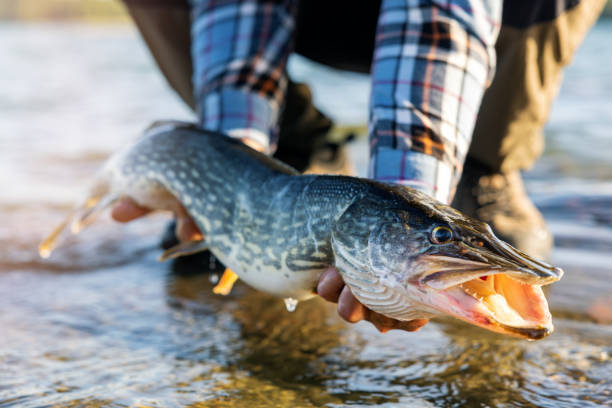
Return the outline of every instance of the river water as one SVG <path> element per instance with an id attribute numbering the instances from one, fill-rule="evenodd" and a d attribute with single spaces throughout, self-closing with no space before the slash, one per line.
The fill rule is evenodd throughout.
<path id="1" fill-rule="evenodd" d="M 600 22 L 590 34 L 569 70 L 547 127 L 547 153 L 527 176 L 529 190 L 557 236 L 553 262 L 564 268 L 567 275 L 548 292 L 557 330 L 547 339 L 533 343 L 499 336 L 449 319 L 436 319 L 417 333 L 393 332 L 382 335 L 367 323 L 345 324 L 336 316 L 333 305 L 316 300 L 299 304 L 295 313 L 287 313 L 282 300 L 258 293 L 239 283 L 229 297 L 213 296 L 206 266 L 186 262 L 158 263 L 158 240 L 168 217 L 158 215 L 126 225 L 116 225 L 106 218 L 62 246 L 49 260 L 38 259 L 35 247 L 80 196 L 92 173 L 108 155 L 135 137 L 149 123 L 160 118 L 192 119 L 192 115 L 168 89 L 132 27 L 6 23 L 0 24 L 0 407 L 80 406 L 305 407 L 316 406 L 495 407 L 583 407 L 612 406 L 612 145 L 612 78 L 609 49 L 612 23 Z M 316 78 L 315 97 L 340 123 L 363 123 L 366 117 L 367 79 L 357 75 L 342 75 L 296 59 L 290 65 L 296 79 Z M 365 169 L 365 142 L 358 142 L 351 148 L 359 170 Z"/>

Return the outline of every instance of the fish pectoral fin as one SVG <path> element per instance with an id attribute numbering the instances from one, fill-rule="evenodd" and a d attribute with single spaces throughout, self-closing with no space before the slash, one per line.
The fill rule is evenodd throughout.
<path id="1" fill-rule="evenodd" d="M 220 280 L 218 284 L 212 289 L 215 294 L 227 295 L 230 293 L 233 286 L 236 281 L 237 281 L 238 277 L 235 273 L 228 268 L 226 268 L 223 275 Z"/>
<path id="2" fill-rule="evenodd" d="M 41 258 L 48 258 L 55 247 L 60 236 L 66 230 L 73 218 L 73 214 L 71 212 L 64 221 L 55 228 L 41 243 L 38 248 L 39 254 Z"/>
<path id="3" fill-rule="evenodd" d="M 191 241 L 182 242 L 170 248 L 164 252 L 162 254 L 159 258 L 159 261 L 164 261 L 168 259 L 172 259 L 183 256 L 194 254 L 209 249 L 208 244 L 203 240 L 193 240 Z"/>
<path id="4" fill-rule="evenodd" d="M 77 234 L 85 227 L 92 223 L 96 218 L 99 213 L 116 202 L 118 197 L 114 195 L 107 195 L 105 191 L 99 195 L 92 195 L 80 205 L 74 208 L 67 216 L 42 242 L 39 246 L 39 255 L 43 258 L 48 258 L 65 231 L 70 230 L 73 234 Z"/>
<path id="5" fill-rule="evenodd" d="M 114 204 L 118 201 L 119 197 L 118 195 L 109 195 L 111 194 L 102 196 L 89 198 L 81 208 L 76 212 L 70 225 L 70 229 L 73 234 L 78 234 L 83 229 L 93 223 L 101 212 Z"/>

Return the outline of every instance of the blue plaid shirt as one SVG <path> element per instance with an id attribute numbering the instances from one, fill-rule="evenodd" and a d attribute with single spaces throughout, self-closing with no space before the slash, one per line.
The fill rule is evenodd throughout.
<path id="1" fill-rule="evenodd" d="M 495 60 L 494 47 L 501 17 L 501 0 L 450 0 L 446 1 L 402 0 L 383 0 L 379 17 L 372 68 L 372 89 L 370 105 L 369 130 L 371 155 L 369 175 L 377 180 L 411 186 L 427 193 L 444 202 L 450 202 L 467 152 L 483 93 L 494 72 Z M 233 137 L 250 139 L 266 147 L 269 153 L 274 151 L 277 141 L 277 129 L 287 81 L 286 64 L 291 51 L 297 0 L 191 0 L 194 73 L 193 80 L 200 122 L 203 127 L 225 133 Z"/>

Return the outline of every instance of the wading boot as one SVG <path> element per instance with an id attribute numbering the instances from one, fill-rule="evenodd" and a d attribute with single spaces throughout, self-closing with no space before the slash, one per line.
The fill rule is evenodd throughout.
<path id="1" fill-rule="evenodd" d="M 527 195 L 519 171 L 508 173 L 493 172 L 473 159 L 467 158 L 452 206 L 464 213 L 488 223 L 492 228 L 496 235 L 521 251 L 533 257 L 544 260 L 549 258 L 553 243 L 553 239 L 542 216 Z"/>
<path id="2" fill-rule="evenodd" d="M 289 82 L 286 95 L 287 105 L 282 116 L 278 145 L 274 157 L 290 165 L 302 173 L 353 175 L 355 172 L 347 153 L 345 145 L 355 137 L 352 133 L 333 138 L 332 128 L 334 123 L 313 105 L 311 92 L 307 85 L 293 82 Z"/>

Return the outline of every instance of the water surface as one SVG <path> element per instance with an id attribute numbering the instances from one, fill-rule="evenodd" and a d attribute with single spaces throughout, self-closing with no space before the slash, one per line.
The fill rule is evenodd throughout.
<path id="1" fill-rule="evenodd" d="M 293 314 L 286 311 L 281 300 L 254 291 L 239 283 L 228 298 L 212 295 L 207 266 L 186 262 L 158 263 L 158 236 L 168 219 L 162 215 L 121 226 L 104 219 L 66 244 L 48 260 L 40 260 L 35 251 L 37 243 L 64 215 L 94 171 L 108 155 L 136 136 L 145 125 L 160 118 L 191 119 L 191 114 L 166 86 L 132 28 L 121 26 L 0 24 L 0 257 L 0 406 L 30 407 L 51 406 L 200 406 L 253 407 L 366 406 L 449 407 L 474 406 L 525 407 L 591 407 L 612 405 L 612 321 L 610 311 L 612 292 L 612 164 L 609 158 L 612 121 L 612 77 L 607 57 L 612 25 L 606 21 L 595 28 L 566 73 L 566 79 L 547 128 L 547 152 L 528 177 L 528 187 L 558 238 L 553 261 L 567 270 L 564 279 L 549 290 L 556 327 L 554 335 L 534 343 L 503 337 L 448 319 L 435 320 L 417 333 L 392 332 L 382 335 L 368 324 L 346 325 L 336 316 L 333 306 L 317 300 L 301 303 Z M 316 78 L 315 99 L 341 123 L 362 123 L 366 118 L 367 80 L 360 76 L 342 77 L 296 58 L 290 67 L 297 78 Z M 365 144 L 361 142 L 351 147 L 359 170 L 365 169 Z"/>

